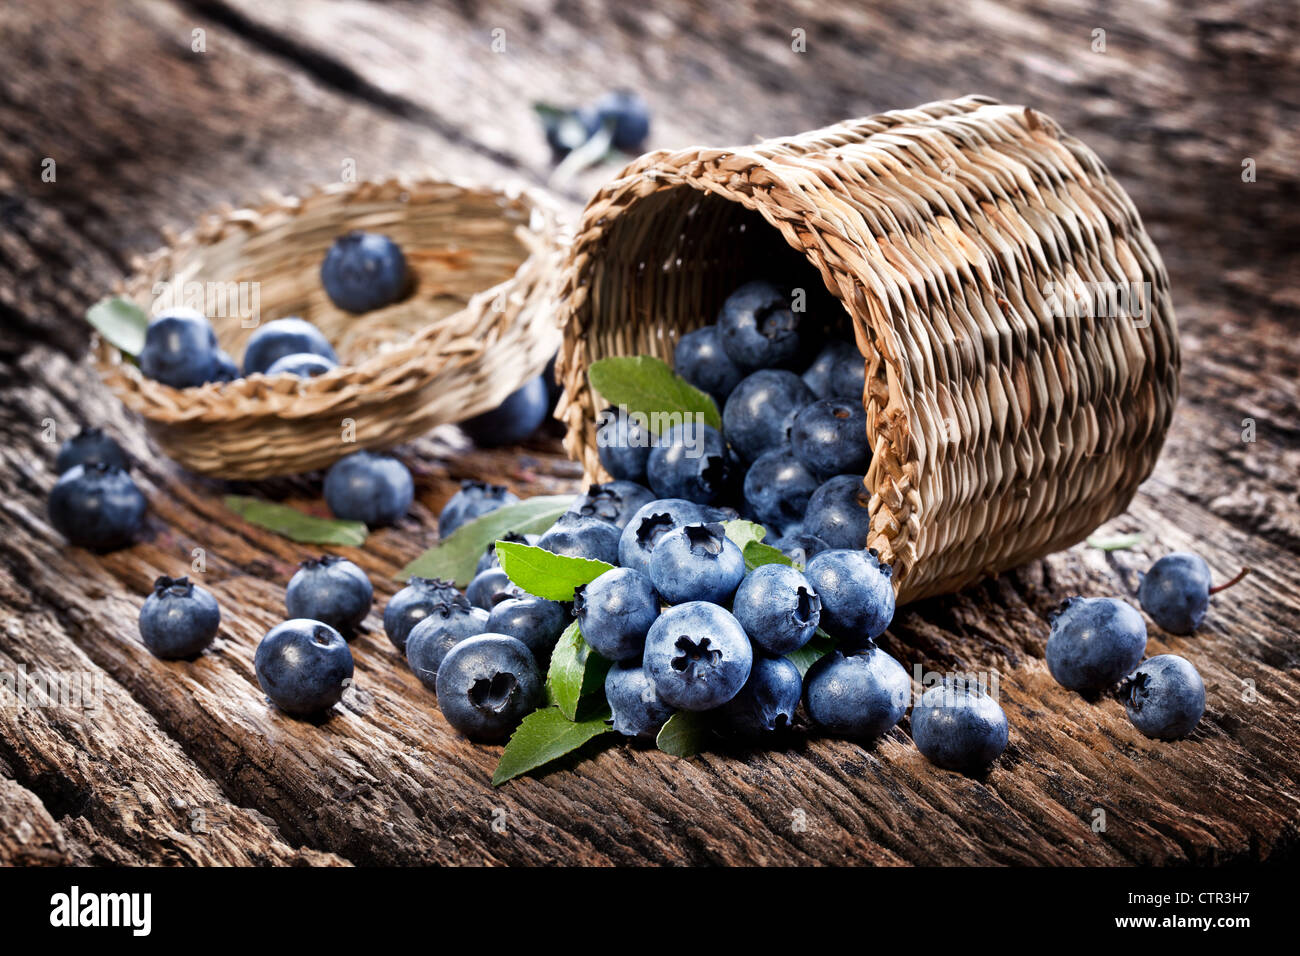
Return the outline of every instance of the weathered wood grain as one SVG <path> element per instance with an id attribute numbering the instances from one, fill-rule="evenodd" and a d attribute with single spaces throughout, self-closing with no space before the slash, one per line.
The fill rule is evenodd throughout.
<path id="1" fill-rule="evenodd" d="M 1226 0 L 1188 16 L 1170 6 L 1136 4 L 1102 16 L 1083 3 L 1039 8 L 1019 1 L 964 9 L 889 2 L 861 14 L 799 4 L 791 14 L 741 4 L 725 19 L 686 6 L 622 8 L 531 0 L 504 14 L 362 2 L 68 3 L 0 8 L 0 52 L 23 67 L 0 75 L 0 672 L 86 673 L 104 689 L 99 708 L 0 707 L 0 863 L 1113 863 L 1228 862 L 1294 855 L 1300 835 L 1296 711 L 1299 696 L 1300 370 L 1294 267 L 1297 102 L 1294 13 Z M 435 539 L 435 514 L 463 476 L 503 480 L 525 495 L 576 489 L 577 472 L 548 437 L 522 450 L 475 451 L 451 428 L 400 450 L 416 474 L 417 502 L 408 519 L 344 553 L 367 569 L 378 591 L 369 631 L 354 642 L 358 684 L 323 725 L 288 720 L 268 708 L 250 664 L 258 638 L 282 616 L 283 586 L 307 549 L 247 525 L 221 507 L 222 483 L 192 478 L 156 456 L 139 426 L 107 395 L 82 355 L 86 334 L 77 317 L 167 227 L 182 227 L 207 204 L 336 177 L 343 158 L 356 158 L 361 174 L 434 165 L 459 176 L 545 179 L 550 171 L 527 104 L 586 98 L 619 81 L 643 90 L 656 108 L 655 145 L 736 142 L 973 89 L 1040 106 L 1094 146 L 1132 190 L 1169 263 L 1184 340 L 1184 395 L 1158 470 L 1112 529 L 1144 533 L 1138 549 L 1108 554 L 1081 546 L 960 593 L 903 608 L 884 644 L 909 667 L 997 671 L 1012 733 L 1007 755 L 981 779 L 939 772 L 918 755 L 904 725 L 873 746 L 798 734 L 785 750 L 722 749 L 685 762 L 624 745 L 494 790 L 487 784 L 500 750 L 460 740 L 384 638 L 378 619 L 398 568 Z M 1221 579 L 1248 563 L 1255 573 L 1215 600 L 1205 630 L 1185 639 L 1152 630 L 1151 650 L 1188 655 L 1207 679 L 1208 714 L 1191 740 L 1172 745 L 1143 739 L 1114 701 L 1088 702 L 1054 684 L 1042 660 L 1049 610 L 1070 593 L 1135 595 L 1140 570 L 1175 547 L 1201 551 Z M 64 438 L 79 420 L 103 424 L 127 445 L 152 508 L 145 536 L 134 548 L 100 557 L 66 546 L 44 518 L 54 449 L 42 440 L 47 418 Z M 198 547 L 225 615 L 217 645 L 194 664 L 158 662 L 139 644 L 134 617 L 154 575 L 187 570 Z M 321 511 L 319 475 L 237 488 Z M 1240 153 L 1258 158 L 1260 182 L 1240 183 Z M 569 186 L 569 205 L 605 174 L 602 169 Z M 793 28 L 808 30 L 808 54 L 789 53 Z M 1108 53 L 1089 50 L 1092 28 L 1108 30 Z M 490 52 L 490 30 L 506 29 L 507 53 Z M 42 158 L 57 159 L 57 183 L 40 181 Z M 193 28 L 206 29 L 207 53 L 190 52 Z M 1242 442 L 1244 418 L 1254 419 L 1258 441 Z"/>

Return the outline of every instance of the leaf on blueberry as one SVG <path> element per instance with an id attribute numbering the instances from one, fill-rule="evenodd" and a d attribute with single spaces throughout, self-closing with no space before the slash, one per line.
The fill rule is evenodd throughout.
<path id="1" fill-rule="evenodd" d="M 768 531 L 763 525 L 743 519 L 735 519 L 723 522 L 726 535 L 743 553 L 751 542 L 762 542 Z"/>
<path id="2" fill-rule="evenodd" d="M 552 654 L 547 676 L 548 693 L 560 711 L 568 720 L 577 721 L 580 706 L 584 698 L 603 693 L 604 682 L 610 663 L 591 648 L 582 636 L 577 621 L 573 621 L 562 634 Z"/>
<path id="3" fill-rule="evenodd" d="M 677 419 L 666 424 L 679 424 L 682 416 L 701 416 L 705 423 L 717 429 L 722 427 L 721 415 L 713 398 L 681 378 L 662 360 L 649 356 L 617 356 L 596 360 L 589 369 L 589 383 L 609 404 L 626 408 L 628 412 L 647 416 L 650 428 L 657 433 L 664 424 L 664 415 Z"/>
<path id="4" fill-rule="evenodd" d="M 145 311 L 128 299 L 118 296 L 102 298 L 87 310 L 86 319 L 107 342 L 131 357 L 137 357 L 143 349 L 149 320 Z"/>
<path id="5" fill-rule="evenodd" d="M 1143 536 L 1139 533 L 1132 533 L 1109 536 L 1093 534 L 1085 540 L 1089 546 L 1106 552 L 1131 549 L 1141 543 Z"/>
<path id="6" fill-rule="evenodd" d="M 608 709 L 581 722 L 572 722 L 556 708 L 546 706 L 525 717 L 508 742 L 492 778 L 492 786 L 498 786 L 513 778 L 549 763 L 577 749 L 593 739 L 613 732 L 608 722 L 611 716 Z"/>
<path id="7" fill-rule="evenodd" d="M 801 677 L 805 676 L 815 662 L 835 649 L 835 640 L 819 629 L 813 637 L 801 648 L 784 656 L 799 669 Z"/>
<path id="8" fill-rule="evenodd" d="M 246 496 L 229 495 L 223 499 L 226 507 L 243 517 L 246 521 L 299 543 L 357 547 L 363 545 L 367 536 L 367 526 L 362 522 L 337 519 L 329 519 L 308 515 L 291 507 Z"/>
<path id="9" fill-rule="evenodd" d="M 671 755 L 684 758 L 695 756 L 704 749 L 708 731 L 705 719 L 701 714 L 689 711 L 676 711 L 665 723 L 656 737 L 656 744 L 659 750 Z"/>
<path id="10" fill-rule="evenodd" d="M 607 571 L 612 570 L 612 566 L 602 561 L 552 553 L 542 548 L 518 542 L 498 541 L 495 550 L 502 568 L 512 582 L 530 594 L 550 600 L 568 602 L 573 601 L 575 589 L 590 582 Z"/>
<path id="11" fill-rule="evenodd" d="M 403 582 L 413 576 L 450 580 L 463 589 L 473 579 L 477 563 L 488 546 L 510 532 L 525 534 L 545 532 L 572 505 L 575 495 L 555 495 L 533 497 L 501 507 L 464 524 L 445 540 L 427 550 L 407 565 L 394 578 Z"/>
<path id="12" fill-rule="evenodd" d="M 743 555 L 747 571 L 753 570 L 757 567 L 769 564 L 782 564 L 793 567 L 794 562 L 788 556 L 778 549 L 761 541 L 751 540 L 743 546 Z"/>

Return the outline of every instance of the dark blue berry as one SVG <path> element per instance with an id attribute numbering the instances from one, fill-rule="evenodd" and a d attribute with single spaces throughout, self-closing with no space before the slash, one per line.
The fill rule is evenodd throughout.
<path id="1" fill-rule="evenodd" d="M 543 681 L 535 659 L 527 647 L 518 640 L 504 635 L 485 633 L 467 639 L 455 645 L 443 659 L 437 673 L 436 692 L 442 714 L 454 728 L 471 739 L 488 742 L 504 739 L 542 700 Z"/>
<path id="2" fill-rule="evenodd" d="M 815 396 L 797 375 L 788 371 L 768 369 L 752 373 L 739 383 L 728 398 L 723 413 L 724 431 L 729 442 L 744 461 L 752 462 L 765 452 L 788 444 L 793 423 L 798 412 L 815 400 Z"/>
<path id="3" fill-rule="evenodd" d="M 405 515 L 413 502 L 414 486 L 410 471 L 402 462 L 391 456 L 361 450 L 349 455 L 335 463 L 327 473 L 324 484 L 324 495 L 331 512 L 338 518 L 363 522 L 373 527 L 393 524 Z"/>
<path id="4" fill-rule="evenodd" d="M 606 126 L 610 127 L 612 137 L 611 144 L 614 148 L 627 152 L 641 152 L 649 135 L 650 113 L 648 105 L 640 95 L 629 90 L 617 90 L 603 95 L 594 105 L 579 110 L 578 115 L 586 130 L 588 138 Z"/>
<path id="5" fill-rule="evenodd" d="M 497 541 L 489 543 L 484 553 L 480 558 L 476 566 L 475 575 L 492 568 L 500 567 L 500 562 L 496 550 Z M 498 540 L 513 543 L 517 543 L 535 546 L 540 539 L 540 535 L 532 534 L 523 535 L 512 532 L 506 532 Z"/>
<path id="6" fill-rule="evenodd" d="M 621 533 L 619 527 L 601 518 L 569 512 L 563 515 L 539 539 L 538 546 L 553 553 L 601 561 L 613 565 L 618 564 L 618 552 Z"/>
<path id="7" fill-rule="evenodd" d="M 898 723 L 905 714 L 911 691 L 911 679 L 905 668 L 894 658 L 870 643 L 863 650 L 846 655 L 838 650 L 832 651 L 815 662 L 807 673 L 804 685 L 804 701 L 809 715 L 815 723 L 831 733 L 867 739 L 881 736 Z"/>
<path id="8" fill-rule="evenodd" d="M 498 604 L 508 599 L 526 596 L 525 592 L 512 582 L 504 570 L 498 566 L 477 574 L 466 588 L 466 596 L 469 602 L 475 606 L 490 611 Z"/>
<path id="9" fill-rule="evenodd" d="M 791 725 L 802 694 L 802 680 L 798 667 L 783 657 L 758 657 L 754 661 L 749 678 L 737 695 L 717 709 L 717 717 L 722 728 L 738 735 L 753 737 L 786 729 Z"/>
<path id="10" fill-rule="evenodd" d="M 243 370 L 245 376 L 265 372 L 279 359 L 285 356 L 302 353 L 312 353 L 323 357 L 337 364 L 338 357 L 332 345 L 314 325 L 300 318 L 292 317 L 273 321 L 259 327 L 248 340 L 244 353 Z"/>
<path id="11" fill-rule="evenodd" d="M 1211 572 L 1205 561 L 1197 555 L 1188 553 L 1172 553 L 1157 560 L 1143 577 L 1139 590 L 1139 599 L 1142 607 L 1157 625 L 1171 633 L 1183 635 L 1190 634 L 1200 625 L 1207 611 L 1211 586 Z"/>
<path id="12" fill-rule="evenodd" d="M 861 357 L 853 343 L 838 341 L 826 345 L 803 374 L 802 378 L 817 398 L 822 399 L 837 397 L 834 387 L 834 372 L 839 360 L 847 355 L 854 355 L 860 361 Z"/>
<path id="13" fill-rule="evenodd" d="M 746 576 L 737 590 L 734 603 L 734 614 L 755 646 L 774 656 L 788 654 L 804 646 L 816 632 L 821 618 L 821 600 L 805 576 L 790 566 L 779 564 L 758 566 Z"/>
<path id="14" fill-rule="evenodd" d="M 517 503 L 519 498 L 503 486 L 477 481 L 462 481 L 460 489 L 450 498 L 439 514 L 438 531 L 440 540 L 444 540 L 465 524 L 505 505 Z"/>
<path id="15" fill-rule="evenodd" d="M 549 394 L 543 378 L 539 376 L 530 380 L 513 392 L 496 408 L 461 422 L 460 427 L 479 447 L 496 447 L 521 443 L 532 436 L 546 419 L 550 412 Z"/>
<path id="16" fill-rule="evenodd" d="M 1064 687 L 1081 692 L 1098 691 L 1112 687 L 1135 669 L 1145 653 L 1147 634 L 1145 622 L 1140 613 L 1128 603 L 1116 598 L 1070 598 L 1052 617 L 1050 634 L 1046 647 L 1046 660 L 1052 676 Z"/>
<path id="17" fill-rule="evenodd" d="M 786 295 L 771 283 L 760 280 L 747 283 L 731 294 L 723 305 L 717 320 L 718 333 L 723 350 L 739 368 L 748 371 L 789 366 L 799 360 L 805 351 L 800 334 L 801 314 L 793 311 Z"/>
<path id="18" fill-rule="evenodd" d="M 320 270 L 322 285 L 335 306 L 350 313 L 362 313 L 381 308 L 401 299 L 409 284 L 407 264 L 400 247 L 388 237 L 380 234 L 352 231 L 336 239 L 327 253 Z"/>
<path id="19" fill-rule="evenodd" d="M 639 660 L 613 664 L 606 674 L 605 687 L 606 699 L 611 709 L 613 730 L 625 736 L 653 739 L 674 711 L 656 692 Z"/>
<path id="20" fill-rule="evenodd" d="M 690 524 L 668 532 L 656 544 L 650 560 L 650 579 L 655 589 L 667 603 L 674 604 L 696 601 L 729 604 L 745 573 L 744 559 L 739 547 L 727 537 L 721 523 Z"/>
<path id="21" fill-rule="evenodd" d="M 64 472 L 52 488 L 48 502 L 48 512 L 51 523 L 71 544 L 93 550 L 106 551 L 128 545 L 142 525 L 146 504 L 145 498 L 127 473 L 114 465 L 93 464 L 88 466 L 76 465 Z"/>
<path id="22" fill-rule="evenodd" d="M 864 358 L 854 344 L 851 353 L 847 352 L 836 361 L 831 381 L 833 397 L 849 400 L 861 404 L 865 399 L 865 384 L 866 368 Z"/>
<path id="23" fill-rule="evenodd" d="M 744 376 L 744 372 L 734 363 L 722 348 L 717 325 L 708 325 L 685 334 L 679 339 L 674 352 L 674 369 L 678 375 L 697 388 L 710 394 L 721 407 L 727 397 Z"/>
<path id="24" fill-rule="evenodd" d="M 156 579 L 153 592 L 144 602 L 139 617 L 139 627 L 144 643 L 155 656 L 166 659 L 185 659 L 195 657 L 211 644 L 217 634 L 220 621 L 220 611 L 216 599 L 205 589 L 191 583 L 186 576 L 176 579 L 162 576 Z"/>
<path id="25" fill-rule="evenodd" d="M 429 578 L 413 577 L 408 580 L 407 586 L 400 590 L 390 599 L 385 608 L 383 618 L 384 629 L 392 644 L 400 651 L 404 652 L 409 634 L 416 624 L 430 614 L 438 604 L 457 604 L 468 609 L 470 602 L 451 582 Z"/>
<path id="26" fill-rule="evenodd" d="M 874 551 L 832 549 L 818 554 L 807 562 L 805 576 L 821 600 L 820 626 L 848 647 L 855 647 L 882 635 L 892 620 L 896 604 L 890 566 L 880 562 Z"/>
<path id="27" fill-rule="evenodd" d="M 866 544 L 870 530 L 870 495 L 863 484 L 863 475 L 846 475 L 831 478 L 818 487 L 809 499 L 803 522 L 803 532 L 819 537 L 834 549 L 862 549 Z"/>
<path id="28" fill-rule="evenodd" d="M 911 723 L 912 737 L 919 751 L 936 766 L 954 771 L 971 772 L 987 767 L 1004 751 L 1008 741 L 1008 725 L 1004 711 L 997 702 L 969 681 L 949 678 L 942 683 L 926 689 L 912 710 Z"/>
<path id="29" fill-rule="evenodd" d="M 1146 736 L 1166 740 L 1178 739 L 1190 735 L 1198 724 L 1205 710 L 1206 698 L 1203 680 L 1194 666 L 1184 658 L 1170 654 L 1161 654 L 1144 661 L 1123 683 L 1119 692 L 1128 716 L 1133 725 Z"/>
<path id="30" fill-rule="evenodd" d="M 255 652 L 254 665 L 259 684 L 273 704 L 286 713 L 297 716 L 313 716 L 329 710 L 340 700 L 354 673 L 354 661 L 346 642 L 336 630 L 321 622 L 307 619 L 293 619 L 278 625 L 265 635 Z"/>
<path id="31" fill-rule="evenodd" d="M 629 523 L 635 513 L 646 504 L 655 499 L 655 494 L 635 481 L 618 480 L 601 484 L 590 484 L 587 493 L 576 500 L 570 511 L 584 516 L 595 517 L 613 524 L 621 530 Z"/>
<path id="32" fill-rule="evenodd" d="M 285 600 L 288 617 L 318 620 L 329 625 L 346 636 L 353 633 L 369 613 L 373 600 L 373 588 L 364 571 L 352 561 L 333 555 L 326 555 L 303 561 L 286 588 Z"/>
<path id="33" fill-rule="evenodd" d="M 641 507 L 633 516 L 621 533 L 617 564 L 637 570 L 649 576 L 650 557 L 657 542 L 667 532 L 683 525 L 712 519 L 704 507 L 683 499 L 657 499 Z"/>
<path id="34" fill-rule="evenodd" d="M 749 676 L 753 661 L 752 645 L 733 615 L 716 604 L 697 601 L 677 605 L 661 613 L 647 635 L 643 663 L 646 674 L 660 697 L 671 706 L 681 710 L 700 711 L 716 708 L 734 697 L 744 685 Z"/>
<path id="35" fill-rule="evenodd" d="M 570 621 L 570 615 L 564 604 L 530 595 L 503 600 L 492 607 L 485 631 L 511 636 L 525 644 L 533 654 L 541 668 L 545 667 L 558 640 Z"/>
<path id="36" fill-rule="evenodd" d="M 791 432 L 791 444 L 794 456 L 824 481 L 839 475 L 849 474 L 864 475 L 871 456 L 866 434 L 866 416 L 860 400 L 836 399 L 823 399 L 806 406 L 795 417 Z"/>
<path id="37" fill-rule="evenodd" d="M 801 527 L 796 527 L 787 530 L 783 536 L 774 542 L 773 546 L 792 559 L 797 566 L 806 566 L 812 557 L 824 551 L 830 550 L 830 546 L 822 539 L 803 531 Z"/>
<path id="38" fill-rule="evenodd" d="M 630 568 L 616 568 L 604 573 L 586 585 L 575 590 L 574 613 L 585 641 L 603 657 L 613 662 L 639 659 L 643 651 L 647 633 L 659 614 L 660 600 L 647 575 Z"/>
<path id="39" fill-rule="evenodd" d="M 660 441 L 651 452 L 647 467 L 648 481 L 655 494 L 661 498 L 682 498 L 705 505 L 720 501 L 730 488 L 733 472 L 730 456 L 719 432 L 707 424 L 688 422 L 673 427 L 660 437 Z"/>
<path id="40" fill-rule="evenodd" d="M 100 464 L 112 466 L 125 471 L 129 470 L 129 462 L 125 453 L 116 441 L 97 427 L 89 427 L 81 430 L 78 435 L 65 441 L 60 448 L 56 460 L 56 472 L 61 475 L 76 465 L 89 466 Z"/>
<path id="41" fill-rule="evenodd" d="M 408 665 L 427 690 L 436 692 L 436 678 L 440 665 L 452 648 L 465 639 L 486 632 L 489 613 L 483 609 L 456 602 L 435 604 L 429 614 L 416 623 L 407 637 L 405 651 Z"/>
<path id="42" fill-rule="evenodd" d="M 195 387 L 214 380 L 216 371 L 216 356 L 218 348 L 214 331 L 207 318 L 193 309 L 177 308 L 159 315 L 148 324 L 144 346 L 138 357 L 141 371 L 150 378 L 175 388 Z"/>
<path id="43" fill-rule="evenodd" d="M 338 364 L 325 357 L 311 353 L 295 353 L 278 358 L 265 372 L 269 376 L 288 374 L 303 378 L 315 377 L 334 370 Z"/>
<path id="44" fill-rule="evenodd" d="M 653 446 L 653 437 L 637 415 L 620 415 L 617 410 L 607 409 L 598 420 L 597 441 L 598 456 L 602 465 L 614 479 L 645 483 L 649 457 Z"/>
<path id="45" fill-rule="evenodd" d="M 749 468 L 744 478 L 744 499 L 757 520 L 770 528 L 783 529 L 800 522 L 803 518 L 810 498 L 821 483 L 806 464 L 793 454 L 788 445 L 770 450 L 759 456 Z"/>

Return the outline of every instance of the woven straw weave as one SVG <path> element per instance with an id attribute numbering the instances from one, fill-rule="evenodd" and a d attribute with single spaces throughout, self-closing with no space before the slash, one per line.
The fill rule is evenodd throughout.
<path id="1" fill-rule="evenodd" d="M 825 307 L 829 325 L 850 323 L 866 362 L 865 409 L 873 459 L 865 479 L 872 525 L 866 542 L 894 566 L 897 595 L 904 601 L 941 593 L 1072 544 L 1124 508 L 1157 459 L 1176 401 L 1180 353 L 1165 269 L 1129 198 L 1091 150 L 1031 109 L 971 97 L 892 112 L 750 147 L 650 153 L 635 162 L 590 201 L 572 248 L 561 292 L 565 339 L 558 370 L 567 391 L 558 412 L 568 425 L 567 448 L 593 478 L 601 476 L 592 421 L 601 405 L 585 378 L 591 361 L 615 354 L 654 354 L 669 361 L 678 335 L 713 320 L 724 297 L 743 281 L 804 269 L 834 296 Z M 1062 293 L 1053 301 L 1053 284 L 1150 284 L 1144 315 L 1097 317 Z"/>
<path id="2" fill-rule="evenodd" d="M 458 421 L 494 407 L 529 378 L 540 373 L 560 343 L 552 312 L 562 245 L 554 212 L 534 194 L 474 188 L 436 178 L 333 185 L 299 199 L 270 196 L 258 208 L 218 211 L 141 263 L 118 291 L 152 314 L 171 302 L 160 283 L 181 290 L 235 282 L 259 283 L 260 322 L 296 315 L 316 324 L 336 348 L 341 367 L 316 378 L 255 375 L 229 383 L 179 390 L 147 378 L 106 341 L 98 344 L 95 357 L 103 378 L 127 406 L 144 417 L 152 435 L 170 457 L 194 472 L 233 479 L 254 479 L 318 469 L 359 448 L 383 448 L 419 436 L 438 424 Z M 387 234 L 402 247 L 416 282 L 412 293 L 399 303 L 360 316 L 334 308 L 320 284 L 319 267 L 333 240 L 353 228 Z M 209 314 L 221 345 L 240 363 L 245 343 L 254 330 L 232 305 L 221 315 Z M 355 431 L 355 443 L 345 440 L 345 429 Z"/>

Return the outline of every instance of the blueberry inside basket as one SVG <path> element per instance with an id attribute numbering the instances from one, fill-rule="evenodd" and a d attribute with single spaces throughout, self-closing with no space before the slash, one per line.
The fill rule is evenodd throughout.
<path id="1" fill-rule="evenodd" d="M 254 208 L 217 211 L 140 263 L 119 291 L 151 316 L 174 304 L 197 308 L 210 318 L 221 346 L 237 360 L 258 324 L 295 315 L 317 325 L 339 354 L 339 368 L 313 378 L 259 375 L 180 390 L 147 378 L 111 344 L 101 339 L 95 352 L 100 374 L 124 403 L 143 417 L 153 437 L 170 457 L 191 471 L 229 479 L 255 479 L 320 469 L 358 448 L 384 448 L 490 409 L 544 368 L 560 343 L 552 312 L 561 251 L 556 216 L 539 198 L 524 191 L 501 191 L 426 178 L 334 185 L 298 198 L 273 197 Z M 330 244 L 351 229 L 387 234 L 403 249 L 412 278 L 409 294 L 397 303 L 357 316 L 331 304 L 318 273 Z"/>
<path id="2" fill-rule="evenodd" d="M 856 340 L 866 367 L 867 435 L 873 455 L 864 483 L 871 546 L 892 566 L 899 602 L 944 592 L 1075 543 L 1124 508 L 1154 466 L 1176 404 L 1180 357 L 1165 267 L 1128 196 L 1089 148 L 1031 109 L 970 96 L 875 116 L 755 146 L 653 152 L 634 162 L 594 197 L 583 215 L 562 280 L 563 345 L 558 366 L 568 450 L 592 479 L 603 478 L 593 425 L 604 404 L 586 378 L 591 363 L 606 356 L 651 354 L 670 362 L 679 335 L 713 321 L 724 298 L 745 280 L 782 275 L 807 285 L 809 318 Z"/>

